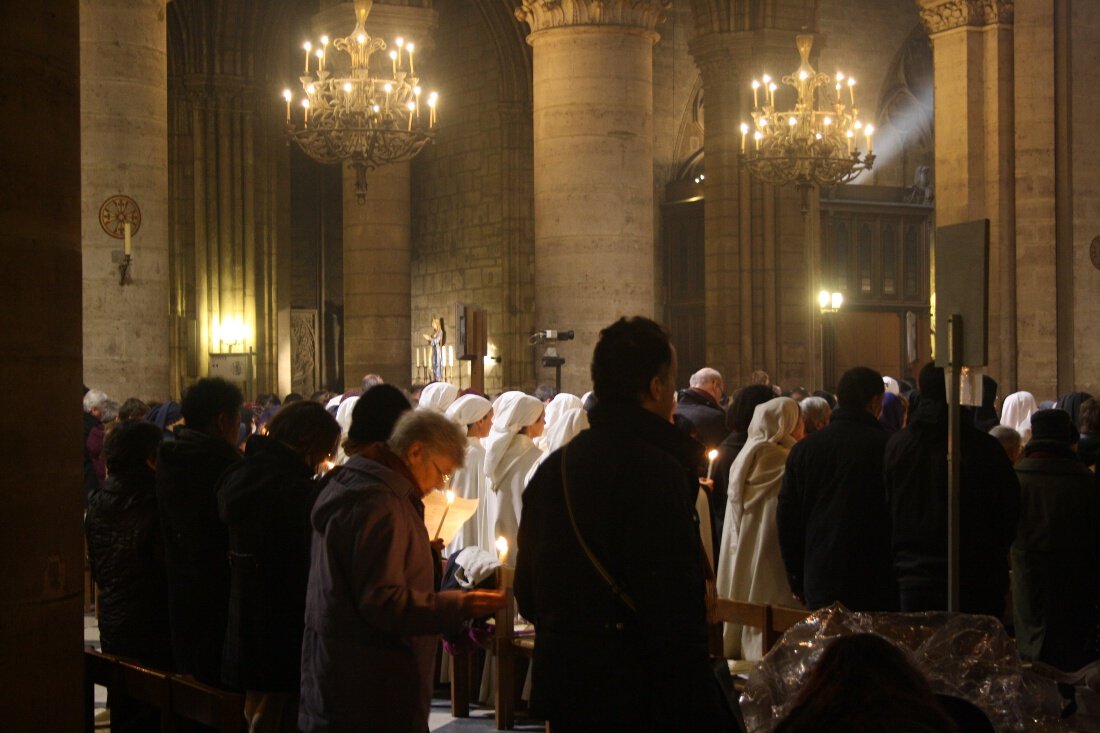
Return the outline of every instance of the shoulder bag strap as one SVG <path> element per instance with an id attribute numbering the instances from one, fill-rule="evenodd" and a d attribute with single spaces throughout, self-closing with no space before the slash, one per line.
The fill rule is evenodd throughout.
<path id="1" fill-rule="evenodd" d="M 565 507 L 575 535 L 580 546 L 593 566 L 609 586 L 613 594 L 626 606 L 633 612 L 637 613 L 637 608 L 631 597 L 622 589 L 595 555 L 582 535 L 576 521 L 572 506 L 566 468 L 567 449 L 568 445 L 562 447 L 561 464 L 562 485 Z"/>

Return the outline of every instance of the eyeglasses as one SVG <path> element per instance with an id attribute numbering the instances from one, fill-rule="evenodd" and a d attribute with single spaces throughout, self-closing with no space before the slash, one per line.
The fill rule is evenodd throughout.
<path id="1" fill-rule="evenodd" d="M 444 472 L 437 464 L 434 459 L 428 459 L 433 467 L 439 474 L 442 480 L 442 486 L 439 488 L 446 487 L 450 483 L 451 479 L 451 474 Z"/>

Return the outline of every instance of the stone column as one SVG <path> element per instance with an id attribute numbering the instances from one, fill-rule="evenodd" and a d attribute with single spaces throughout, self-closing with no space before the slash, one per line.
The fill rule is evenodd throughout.
<path id="1" fill-rule="evenodd" d="M 1017 313 L 1021 339 L 1034 330 L 1055 327 L 1044 304 L 1035 303 L 1037 308 L 1017 310 L 1017 254 L 1017 229 L 1015 156 L 1014 151 L 1016 123 L 1014 104 L 1013 1 L 977 2 L 970 0 L 920 0 L 922 20 L 932 39 L 934 58 L 935 119 L 936 221 L 938 227 L 987 217 L 991 223 L 989 290 L 989 373 L 999 382 L 1001 395 L 1014 391 L 1018 385 L 1017 364 Z M 1038 239 L 1053 233 L 1053 217 L 1048 221 L 1038 210 L 1029 209 L 1030 226 L 1035 226 Z M 1040 362 L 1048 359 L 1052 380 L 1056 350 L 1052 342 L 1030 356 Z M 1034 271 L 1036 289 L 1052 293 L 1051 284 L 1039 270 Z M 1041 394 L 1054 390 L 1035 384 Z M 1028 266 L 1021 274 L 1027 279 L 1033 270 Z M 938 261 L 936 267 L 951 266 Z"/>
<path id="2" fill-rule="evenodd" d="M 379 373 L 386 381 L 405 386 L 412 375 L 411 310 L 411 189 L 410 164 L 406 162 L 378 168 L 368 174 L 367 202 L 359 204 L 355 196 L 355 173 L 345 168 L 343 189 L 344 365 L 345 388 L 355 388 L 366 373 Z M 438 14 L 430 8 L 375 2 L 366 20 L 367 33 L 391 43 L 397 35 L 416 43 L 418 72 L 429 68 L 425 52 L 430 51 Z M 354 4 L 346 2 L 329 6 L 311 19 L 314 35 L 343 36 L 355 27 Z M 441 315 L 450 327 L 453 305 Z M 333 63 L 346 63 L 347 56 L 333 53 Z"/>
<path id="3" fill-rule="evenodd" d="M 567 362 L 563 370 L 562 389 L 579 394 L 590 389 L 589 364 L 599 330 L 623 315 L 653 315 L 655 309 L 652 102 L 652 48 L 658 37 L 654 27 L 663 19 L 664 1 L 525 0 L 515 15 L 532 29 L 527 41 L 533 46 L 533 77 L 536 327 L 576 331 L 576 341 L 556 346 Z"/>
<path id="4" fill-rule="evenodd" d="M 751 79 L 765 67 L 778 77 L 798 65 L 793 32 L 770 29 L 735 32 L 714 31 L 694 37 L 689 48 L 701 72 L 706 109 L 704 140 L 706 176 L 705 183 L 706 331 L 708 364 L 722 372 L 728 385 L 745 385 L 755 369 L 765 369 L 776 383 L 819 386 L 820 354 L 811 280 L 819 268 L 817 231 L 807 244 L 797 190 L 766 185 L 753 181 L 739 163 L 740 124 L 751 120 Z M 816 215 L 816 193 L 811 192 L 811 217 Z"/>
<path id="5" fill-rule="evenodd" d="M 4 558 L 3 582 L 0 586 L 0 691 L 8 730 L 77 731 L 82 725 L 81 593 L 83 584 L 80 399 L 81 365 L 81 275 L 80 70 L 79 2 L 71 0 L 53 3 L 0 4 L 0 24 L 8 35 L 0 50 L 0 130 L 5 142 L 0 148 L 4 226 L 0 230 L 0 271 L 3 275 L 4 304 L 0 311 L 0 349 L 8 395 L 0 424 L 7 456 L 0 512 L 0 557 Z"/>
<path id="6" fill-rule="evenodd" d="M 167 50 L 164 0 L 80 0 L 80 76 L 83 279 L 84 382 L 121 402 L 132 395 L 148 400 L 170 397 L 168 219 Z M 100 206 L 117 194 L 130 197 L 140 209 L 140 227 L 133 236 L 132 282 L 121 286 L 118 257 L 123 252 L 123 240 L 111 237 L 100 224 Z"/>
<path id="7" fill-rule="evenodd" d="M 345 388 L 357 387 L 366 373 L 378 373 L 387 381 L 403 386 L 409 378 L 411 355 L 410 335 L 411 258 L 410 163 L 405 162 L 382 167 L 368 174 L 368 194 L 366 203 L 357 203 L 355 189 L 355 172 L 345 167 L 343 193 L 344 329 L 344 358 Z M 444 317 L 449 325 L 451 313 L 443 313 Z"/>

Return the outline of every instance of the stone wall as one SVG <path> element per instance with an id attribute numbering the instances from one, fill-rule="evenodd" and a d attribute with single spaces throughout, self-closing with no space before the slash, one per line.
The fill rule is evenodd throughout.
<path id="1" fill-rule="evenodd" d="M 479 11 L 467 0 L 436 3 L 440 26 L 434 53 L 422 61 L 424 78 L 441 91 L 439 108 L 440 130 L 438 137 L 413 163 L 413 202 L 412 325 L 409 345 L 425 343 L 420 334 L 430 333 L 432 317 L 443 316 L 451 340 L 456 302 L 479 305 L 487 311 L 490 355 L 502 358 L 486 368 L 485 387 L 491 394 L 509 388 L 531 388 L 537 381 L 531 366 L 531 349 L 518 347 L 521 332 L 533 326 L 533 293 L 530 287 L 533 270 L 532 242 L 530 109 L 515 100 L 502 99 L 500 69 L 495 43 Z M 505 212 L 503 203 L 508 192 L 520 203 L 519 211 Z M 469 386 L 469 364 L 452 380 L 464 388 Z M 522 247 L 510 255 L 504 243 L 518 240 Z M 509 181 L 520 188 L 521 195 L 504 190 Z M 527 236 L 515 237 L 516 221 Z M 548 379 L 540 370 L 538 382 Z"/>

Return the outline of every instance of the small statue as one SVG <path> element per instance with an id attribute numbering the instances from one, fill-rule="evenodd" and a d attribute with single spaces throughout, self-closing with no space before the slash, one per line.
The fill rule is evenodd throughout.
<path id="1" fill-rule="evenodd" d="M 934 191 L 931 180 L 931 168 L 925 164 L 917 167 L 914 177 L 914 182 L 905 198 L 905 202 L 927 205 L 933 203 L 934 197 Z"/>
<path id="2" fill-rule="evenodd" d="M 430 343 L 431 349 L 430 367 L 433 381 L 443 381 L 443 367 L 442 348 L 445 344 L 446 335 L 442 318 L 433 318 L 431 322 L 433 331 L 431 336 L 424 334 L 423 338 Z"/>

